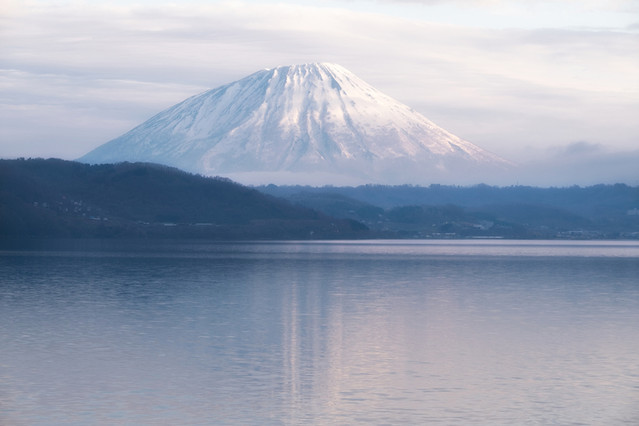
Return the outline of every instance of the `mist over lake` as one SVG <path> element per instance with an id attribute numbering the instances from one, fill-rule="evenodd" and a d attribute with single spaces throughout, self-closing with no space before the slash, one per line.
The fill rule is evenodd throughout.
<path id="1" fill-rule="evenodd" d="M 489 240 L 419 241 L 221 243 L 177 241 L 75 241 L 24 250 L 0 251 L 0 424 L 497 424 L 635 424 L 639 418 L 639 284 L 639 243 L 623 241 L 519 241 Z"/>

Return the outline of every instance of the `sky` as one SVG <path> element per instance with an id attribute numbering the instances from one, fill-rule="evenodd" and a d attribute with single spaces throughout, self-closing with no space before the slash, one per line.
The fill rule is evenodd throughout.
<path id="1" fill-rule="evenodd" d="M 577 182 L 620 181 L 639 185 L 639 0 L 365 0 L 271 1 L 74 1 L 0 0 L 0 158 L 53 157 L 73 160 L 134 127 L 155 114 L 192 95 L 242 78 L 260 69 L 310 62 L 333 62 L 342 65 L 383 92 L 408 105 L 451 132 L 506 159 L 529 166 L 532 174 L 543 168 L 564 168 L 563 174 Z"/>

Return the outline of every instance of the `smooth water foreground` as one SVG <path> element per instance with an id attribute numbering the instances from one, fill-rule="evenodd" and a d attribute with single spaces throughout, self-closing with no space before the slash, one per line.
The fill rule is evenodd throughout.
<path id="1" fill-rule="evenodd" d="M 364 242 L 210 243 L 198 242 L 67 244 L 56 249 L 0 251 L 0 424 L 486 424 L 639 424 L 639 242 L 372 241 Z"/>

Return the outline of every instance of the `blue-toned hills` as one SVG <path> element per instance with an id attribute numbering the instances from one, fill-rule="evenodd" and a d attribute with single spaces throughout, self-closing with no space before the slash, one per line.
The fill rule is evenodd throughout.
<path id="1" fill-rule="evenodd" d="M 68 237 L 133 238 L 162 237 L 230 239 L 350 238 L 366 234 L 366 227 L 351 220 L 338 220 L 224 179 L 203 177 L 160 165 L 141 163 L 128 163 L 95 165 L 52 159 L 33 159 L 29 160 L 0 160 L 0 237 Z"/>

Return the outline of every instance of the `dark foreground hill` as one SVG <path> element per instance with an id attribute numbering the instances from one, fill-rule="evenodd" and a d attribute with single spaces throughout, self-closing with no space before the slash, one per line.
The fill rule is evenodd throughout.
<path id="1" fill-rule="evenodd" d="M 338 220 L 304 207 L 294 206 L 287 202 L 221 178 L 207 178 L 186 173 L 170 167 L 139 163 L 127 163 L 103 165 L 90 165 L 54 159 L 0 160 L 0 238 L 53 237 L 144 238 L 148 237 L 173 238 L 262 239 L 353 238 L 368 236 L 366 227 L 352 220 L 344 219 Z"/>

